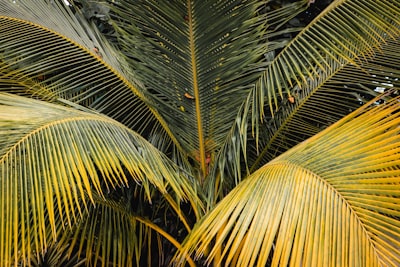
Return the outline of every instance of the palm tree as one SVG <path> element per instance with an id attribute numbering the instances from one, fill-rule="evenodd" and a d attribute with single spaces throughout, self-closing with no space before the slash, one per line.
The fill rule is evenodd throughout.
<path id="1" fill-rule="evenodd" d="M 138 1 L 126 0 L 102 2 L 84 1 L 54 1 L 2 0 L 0 7 L 0 266 L 41 266 L 56 265 L 119 266 L 198 265 L 209 264 L 215 266 L 400 266 L 400 109 L 398 92 L 400 71 L 400 3 L 396 0 L 337 0 L 327 5 L 303 0 L 290 3 L 283 1 Z"/>

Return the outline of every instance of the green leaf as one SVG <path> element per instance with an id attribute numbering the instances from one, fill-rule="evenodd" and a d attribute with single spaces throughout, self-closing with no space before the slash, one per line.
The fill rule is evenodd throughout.
<path id="1" fill-rule="evenodd" d="M 388 40 L 375 50 L 374 56 L 367 60 L 356 60 L 354 65 L 349 62 L 340 64 L 332 63 L 330 71 L 321 74 L 317 79 L 311 80 L 304 84 L 302 89 L 296 86 L 291 92 L 294 102 L 285 101 L 274 116 L 265 121 L 265 127 L 261 125 L 265 133 L 261 135 L 258 145 L 260 153 L 248 158 L 252 162 L 251 172 L 297 144 L 314 135 L 367 102 L 382 91 L 400 86 L 398 79 L 400 73 L 398 69 L 399 61 L 394 55 L 399 53 L 400 38 Z M 254 148 L 249 150 L 256 151 Z"/>
<path id="2" fill-rule="evenodd" d="M 291 94 L 291 88 L 297 84 L 301 89 L 308 79 L 314 80 L 324 73 L 330 72 L 335 62 L 340 64 L 353 63 L 360 58 L 369 58 L 389 37 L 394 38 L 400 34 L 400 22 L 399 18 L 400 8 L 398 2 L 389 1 L 359 0 L 336 0 L 322 12 L 289 43 L 266 69 L 256 84 L 255 91 L 267 96 L 266 102 L 272 114 L 278 107 L 278 96 L 284 97 L 283 94 Z M 260 98 L 252 104 L 257 106 L 257 114 L 263 115 L 264 107 L 264 99 Z"/>
<path id="3" fill-rule="evenodd" d="M 138 1 L 121 1 L 111 8 L 111 14 L 119 39 L 119 43 L 123 52 L 134 69 L 138 77 L 155 97 L 158 104 L 157 108 L 164 117 L 188 154 L 196 163 L 200 171 L 199 176 L 201 181 L 207 175 L 211 159 L 220 148 L 235 119 L 236 115 L 249 90 L 267 63 L 264 54 L 276 48 L 269 47 L 267 39 L 281 30 L 280 25 L 302 11 L 306 1 L 299 1 L 280 9 L 268 12 L 264 10 L 266 1 L 244 1 L 236 0 L 225 3 L 208 1 L 164 2 Z"/>
<path id="4" fill-rule="evenodd" d="M 45 1 L 34 2 L 20 0 L 16 5 L 11 1 L 0 2 L 0 84 L 4 84 L 0 90 L 8 92 L 34 96 L 47 101 L 55 102 L 60 98 L 95 110 L 111 117 L 140 133 L 144 135 L 162 135 L 169 143 L 173 142 L 177 151 L 182 152 L 179 142 L 171 133 L 169 128 L 154 106 L 151 95 L 145 95 L 143 86 L 119 52 L 106 41 L 95 28 L 90 25 L 77 10 L 74 14 L 70 7 L 56 1 L 49 2 Z"/>
<path id="5" fill-rule="evenodd" d="M 94 199 L 94 205 L 89 206 L 86 216 L 84 216 L 77 226 L 73 228 L 70 234 L 70 241 L 72 245 L 79 245 L 79 250 L 77 254 L 85 257 L 90 265 L 97 266 L 108 266 L 111 264 L 118 266 L 140 266 L 141 257 L 146 256 L 149 258 L 149 264 L 153 261 L 157 262 L 156 256 L 154 250 L 157 248 L 162 253 L 164 249 L 159 242 L 154 242 L 163 237 L 174 246 L 178 249 L 182 249 L 180 243 L 159 226 L 150 220 L 131 212 L 127 207 L 127 203 L 112 200 L 108 198 L 105 199 L 95 194 Z M 187 258 L 191 266 L 195 266 L 191 258 Z M 77 253 L 73 251 L 74 246 L 70 246 L 70 254 Z M 160 264 L 167 260 L 159 256 Z M 144 254 L 143 250 L 148 250 Z M 168 265 L 168 262 L 163 263 Z"/>
<path id="6" fill-rule="evenodd" d="M 366 101 L 378 93 L 372 90 L 379 86 L 390 88 L 397 85 L 398 67 L 397 53 L 400 24 L 399 18 L 400 6 L 387 0 L 377 4 L 373 1 L 335 1 L 289 43 L 285 47 L 268 65 L 247 97 L 237 115 L 236 120 L 217 155 L 212 158 L 215 164 L 212 168 L 207 187 L 211 201 L 215 201 L 216 197 L 211 197 L 213 189 L 232 188 L 249 174 L 278 155 L 286 151 L 298 143 L 317 133 L 360 106 L 360 101 Z M 343 11 L 350 8 L 355 15 L 350 17 Z M 279 93 L 279 88 L 287 90 Z M 379 4 L 376 10 L 370 9 Z M 289 97 L 295 102 L 290 104 Z"/>

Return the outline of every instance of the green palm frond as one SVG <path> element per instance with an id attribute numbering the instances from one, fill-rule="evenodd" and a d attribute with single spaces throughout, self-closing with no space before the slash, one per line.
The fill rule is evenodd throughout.
<path id="1" fill-rule="evenodd" d="M 196 256 L 206 255 L 208 263 L 218 256 L 222 260 L 216 265 L 237 266 L 265 266 L 267 261 L 273 266 L 398 266 L 400 262 L 399 248 L 400 244 L 400 134 L 400 97 L 382 104 L 369 103 L 318 134 L 271 161 L 250 176 L 240 184 L 217 205 L 191 232 L 184 243 L 184 248 L 189 255 L 196 251 Z M 179 253 L 180 257 L 186 253 Z"/>
<path id="2" fill-rule="evenodd" d="M 173 163 L 140 136 L 121 124 L 103 115 L 79 111 L 73 109 L 3 93 L 0 96 L 0 160 L 1 186 L 0 203 L 2 220 L 0 242 L 0 262 L 5 265 L 28 257 L 34 252 L 43 251 L 47 245 L 46 237 L 50 234 L 57 239 L 63 227 L 70 227 L 78 221 L 86 208 L 85 203 L 93 200 L 93 193 L 101 194 L 118 186 L 126 186 L 130 176 L 145 189 L 148 198 L 151 202 L 150 188 L 154 186 L 160 193 L 173 196 L 170 200 L 179 206 L 179 201 L 188 200 L 199 218 L 202 204 L 197 196 L 195 183 L 188 175 L 177 168 Z"/>
<path id="3" fill-rule="evenodd" d="M 301 89 L 297 87 L 291 91 L 295 102 L 291 104 L 288 100 L 273 117 L 268 119 L 265 123 L 266 132 L 260 136 L 260 143 L 258 143 L 260 153 L 255 156 L 257 160 L 253 164 L 251 171 L 266 163 L 295 145 L 314 135 L 359 107 L 381 92 L 395 87 L 400 88 L 399 76 L 400 78 L 399 60 L 397 56 L 400 52 L 400 39 L 389 40 L 377 49 L 373 57 L 367 60 L 355 60 L 356 64 L 347 63 L 339 64 L 333 63 L 330 71 L 321 74 L 317 79 L 311 80 Z"/>
<path id="4" fill-rule="evenodd" d="M 253 104 L 257 106 L 256 111 L 262 115 L 264 110 L 264 95 L 272 114 L 278 106 L 278 95 L 283 96 L 284 91 L 290 96 L 292 88 L 296 85 L 300 88 L 323 73 L 331 71 L 334 63 L 343 64 L 347 62 L 354 63 L 356 59 L 361 58 L 368 59 L 389 37 L 394 38 L 400 34 L 400 20 L 398 15 L 400 11 L 400 6 L 397 1 L 351 0 L 352 1 L 336 0 L 329 6 L 291 41 L 267 68 L 258 81 L 255 88 L 256 100 Z"/>
<path id="5" fill-rule="evenodd" d="M 107 43 L 94 28 L 89 25 L 77 10 L 74 15 L 70 7 L 56 1 L 44 2 L 21 1 L 15 2 L 3 0 L 0 4 L 0 79 L 1 91 L 29 95 L 53 102 L 59 99 L 64 99 L 98 111 L 115 119 L 138 132 L 148 136 L 153 134 L 162 136 L 166 140 L 172 141 L 180 152 L 180 144 L 170 131 L 167 125 L 152 104 L 151 95 L 146 96 L 143 92 L 143 85 L 136 79 L 135 75 L 116 50 Z"/>
<path id="6" fill-rule="evenodd" d="M 250 173 L 276 156 L 321 130 L 360 106 L 360 100 L 377 94 L 373 90 L 381 83 L 387 83 L 390 76 L 393 80 L 398 76 L 398 66 L 396 57 L 398 38 L 400 34 L 400 5 L 385 0 L 378 4 L 374 1 L 368 2 L 364 1 L 359 5 L 359 1 L 334 1 L 331 5 L 291 41 L 269 64 L 257 82 L 255 87 L 248 95 L 218 155 L 214 157 L 215 164 L 208 185 L 210 192 L 216 187 L 221 188 L 220 182 L 231 188 Z M 277 100 L 279 95 L 283 96 L 283 88 L 289 93 L 281 100 Z M 391 60 L 385 60 L 385 53 L 389 56 Z M 347 13 L 354 9 L 351 17 Z M 295 102 L 290 104 L 288 96 Z M 370 10 L 377 5 L 376 10 Z M 388 75 L 382 76 L 382 71 Z"/>
<path id="7" fill-rule="evenodd" d="M 164 2 L 140 1 L 119 1 L 112 10 L 111 14 L 121 48 L 138 77 L 145 85 L 148 91 L 154 95 L 157 100 L 157 108 L 179 138 L 188 154 L 200 167 L 202 177 L 207 174 L 207 162 L 220 147 L 235 120 L 235 116 L 252 85 L 267 63 L 264 54 L 280 46 L 276 43 L 268 45 L 267 39 L 281 30 L 280 25 L 302 11 L 306 5 L 306 1 L 300 1 L 273 11 L 264 11 L 265 1 L 237 1 L 226 2 L 196 1 L 170 1 Z"/>

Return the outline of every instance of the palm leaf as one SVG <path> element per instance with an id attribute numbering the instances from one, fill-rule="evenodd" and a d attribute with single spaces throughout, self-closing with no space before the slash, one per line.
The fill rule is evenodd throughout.
<path id="1" fill-rule="evenodd" d="M 68 255 L 68 244 L 64 244 L 54 243 L 48 248 L 44 254 L 40 259 L 32 258 L 30 260 L 30 266 L 36 267 L 51 266 L 76 267 L 84 266 L 86 259 L 79 259 L 77 254 L 72 256 L 72 257 Z"/>
<path id="2" fill-rule="evenodd" d="M 268 106 L 273 114 L 274 107 L 278 108 L 278 95 L 283 96 L 284 91 L 290 95 L 290 90 L 296 85 L 303 89 L 303 83 L 307 84 L 307 80 L 313 80 L 324 72 L 330 71 L 334 62 L 341 64 L 348 62 L 354 63 L 357 58 L 369 58 L 379 46 L 387 40 L 387 36 L 392 37 L 398 36 L 400 31 L 400 22 L 399 17 L 400 9 L 399 2 L 383 1 L 337 0 L 330 5 L 289 43 L 267 68 L 256 84 L 255 94 L 260 95 L 253 104 L 257 106 L 257 110 L 262 116 L 264 109 L 264 94 L 266 97 Z"/>
<path id="3" fill-rule="evenodd" d="M 265 165 L 241 183 L 216 206 L 191 232 L 184 243 L 184 248 L 189 255 L 195 252 L 197 257 L 206 254 L 208 263 L 221 253 L 221 261 L 217 265 L 254 266 L 264 266 L 268 260 L 274 266 L 396 266 L 400 264 L 399 244 L 400 236 L 400 173 L 399 96 L 379 106 L 370 102 L 320 133 L 298 145 Z M 179 258 L 186 254 L 180 253 Z"/>
<path id="4" fill-rule="evenodd" d="M 139 266 L 144 261 L 140 257 L 147 256 L 147 264 L 151 265 L 152 262 L 159 262 L 159 265 L 169 263 L 164 261 L 168 260 L 161 257 L 157 259 L 154 249 L 158 247 L 161 252 L 163 249 L 160 242 L 153 244 L 161 238 L 165 238 L 180 250 L 181 246 L 179 242 L 152 221 L 136 214 L 129 210 L 127 203 L 102 198 L 96 194 L 94 198 L 95 203 L 88 208 L 87 214 L 77 226 L 70 234 L 71 245 L 70 254 L 75 253 L 79 256 L 83 256 L 88 260 L 88 264 L 92 266 Z M 192 260 L 188 258 L 191 266 L 195 266 Z M 79 247 L 79 252 L 72 249 L 77 246 Z M 143 254 L 143 250 L 147 250 L 147 254 Z"/>
<path id="5" fill-rule="evenodd" d="M 163 194 L 172 194 L 171 202 L 177 202 L 178 207 L 181 200 L 189 200 L 198 218 L 201 204 L 196 194 L 195 185 L 186 174 L 179 170 L 172 162 L 141 137 L 121 124 L 105 116 L 76 110 L 8 94 L 0 94 L 0 158 L 1 188 L 0 201 L 1 211 L 0 262 L 5 265 L 30 257 L 33 251 L 39 252 L 45 250 L 49 233 L 56 240 L 64 227 L 70 227 L 78 221 L 86 208 L 85 202 L 93 201 L 93 192 L 102 195 L 118 186 L 126 186 L 130 176 L 144 188 L 148 198 L 151 202 L 150 189 L 152 185 Z"/>
<path id="6" fill-rule="evenodd" d="M 199 167 L 201 181 L 207 173 L 207 162 L 220 147 L 235 120 L 235 116 L 258 74 L 267 63 L 264 54 L 277 48 L 277 44 L 268 46 L 265 40 L 282 29 L 278 26 L 286 20 L 302 11 L 306 1 L 299 1 L 276 11 L 264 12 L 265 1 L 237 1 L 226 3 L 215 1 L 169 1 L 165 2 L 141 1 L 119 1 L 112 10 L 111 16 L 119 37 L 118 42 L 128 61 L 135 70 L 137 76 L 157 99 L 157 108 L 182 142 L 182 146 Z"/>
<path id="7" fill-rule="evenodd" d="M 0 90 L 8 92 L 34 96 L 47 101 L 55 101 L 60 98 L 103 113 L 117 120 L 145 136 L 161 135 L 167 144 L 173 142 L 175 151 L 181 151 L 179 143 L 152 104 L 151 96 L 143 93 L 143 85 L 136 79 L 135 75 L 115 49 L 92 27 L 85 20 L 77 9 L 74 15 L 70 7 L 56 1 L 19 1 L 15 4 L 11 1 L 1 1 L 0 6 L 0 21 L 1 25 L 0 38 Z M 178 155 L 180 162 L 185 162 L 184 157 Z"/>
<path id="8" fill-rule="evenodd" d="M 211 171 L 210 180 L 207 185 L 209 189 L 226 187 L 231 188 L 249 174 L 259 167 L 296 144 L 306 139 L 339 119 L 358 107 L 363 96 L 367 98 L 376 95 L 373 89 L 392 80 L 392 84 L 396 85 L 394 79 L 398 76 L 397 63 L 397 42 L 400 32 L 399 5 L 390 1 L 380 3 L 360 1 L 335 1 L 286 46 L 267 67 L 257 82 L 255 88 L 251 90 L 237 115 L 236 121 L 219 152 L 213 159 L 216 163 Z M 351 12 L 356 15 L 349 17 L 346 12 Z M 288 96 L 296 103 L 289 103 Z M 281 95 L 283 99 L 279 100 L 277 95 Z M 283 98 L 284 88 L 287 93 Z M 382 70 L 386 75 L 382 75 Z"/>
<path id="9" fill-rule="evenodd" d="M 265 134 L 260 136 L 259 149 L 260 153 L 255 156 L 255 160 L 250 170 L 256 170 L 259 166 L 263 165 L 278 155 L 286 151 L 295 145 L 314 135 L 359 107 L 381 92 L 392 88 L 400 86 L 398 79 L 400 74 L 398 57 L 400 40 L 389 40 L 377 49 L 373 57 L 367 60 L 355 60 L 356 64 L 345 63 L 341 64 L 332 64 L 331 71 L 321 74 L 319 78 L 309 82 L 301 88 L 295 87 L 292 92 L 295 99 L 295 103 L 286 102 L 274 116 L 265 121 Z M 250 151 L 257 151 L 255 148 Z"/>

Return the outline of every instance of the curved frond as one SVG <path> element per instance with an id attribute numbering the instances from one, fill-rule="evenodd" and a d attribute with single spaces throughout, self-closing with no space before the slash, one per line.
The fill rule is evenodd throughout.
<path id="1" fill-rule="evenodd" d="M 50 233 L 55 240 L 63 227 L 72 227 L 84 213 L 85 205 L 80 205 L 93 200 L 93 192 L 102 195 L 118 186 L 126 186 L 130 176 L 145 189 L 148 199 L 151 200 L 149 188 L 153 186 L 163 194 L 172 193 L 175 201 L 189 200 L 198 218 L 201 207 L 193 181 L 168 159 L 149 143 L 125 126 L 103 115 L 89 113 L 8 94 L 0 94 L 0 166 L 1 180 L 0 205 L 1 209 L 0 262 L 4 265 L 29 257 L 33 251 L 43 251 L 47 245 L 47 237 Z M 59 214 L 60 218 L 56 218 L 55 213 Z"/>
<path id="2" fill-rule="evenodd" d="M 75 253 L 86 258 L 90 266 L 141 266 L 141 263 L 146 262 L 150 266 L 158 262 L 160 266 L 169 262 L 163 262 L 171 259 L 161 258 L 157 259 L 157 252 L 153 250 L 164 250 L 160 239 L 163 238 L 169 242 L 179 250 L 181 247 L 180 243 L 159 226 L 150 220 L 133 213 L 128 209 L 126 203 L 94 196 L 94 205 L 90 205 L 87 211 L 87 216 L 84 216 L 72 233 L 70 254 L 74 253 L 72 249 L 77 245 L 80 249 Z M 190 266 L 195 266 L 192 259 L 188 258 Z M 141 258 L 146 256 L 146 260 Z"/>
<path id="3" fill-rule="evenodd" d="M 16 3 L 12 1 L 1 1 L 0 9 L 0 90 L 12 93 L 27 94 L 49 101 L 54 102 L 58 99 L 66 100 L 95 110 L 115 119 L 145 136 L 162 135 L 166 143 L 174 143 L 178 151 L 182 152 L 176 137 L 171 133 L 167 124 L 154 107 L 151 95 L 144 92 L 144 88 L 129 66 L 115 49 L 89 24 L 78 10 L 57 1 L 25 1 L 21 0 Z"/>
<path id="4" fill-rule="evenodd" d="M 254 88 L 249 94 L 237 116 L 236 120 L 221 149 L 214 159 L 215 163 L 208 186 L 211 191 L 215 188 L 222 188 L 221 182 L 230 187 L 267 162 L 295 145 L 320 131 L 357 108 L 378 93 L 373 90 L 377 88 L 398 86 L 397 78 L 398 74 L 398 38 L 400 34 L 400 5 L 385 0 L 380 4 L 363 2 L 358 8 L 358 1 L 335 1 L 301 32 L 271 61 Z M 286 87 L 287 93 L 281 101 L 278 97 Z M 351 18 L 345 13 L 352 9 L 357 9 Z M 378 4 L 377 10 L 369 10 Z M 273 100 L 277 109 L 269 110 L 274 107 Z"/>
<path id="5" fill-rule="evenodd" d="M 370 102 L 320 133 L 298 145 L 265 165 L 246 179 L 229 194 L 197 225 L 184 242 L 184 250 L 199 257 L 205 254 L 209 263 L 215 258 L 222 260 L 216 265 L 235 266 L 264 266 L 268 262 L 273 266 L 398 266 L 400 262 L 400 193 L 400 98 L 398 97 L 378 106 Z M 178 260 L 185 254 L 180 252 Z"/>
<path id="6" fill-rule="evenodd" d="M 389 40 L 377 49 L 373 57 L 367 60 L 355 60 L 356 64 L 346 63 L 339 64 L 333 63 L 330 71 L 323 73 L 317 78 L 308 82 L 302 89 L 295 87 L 292 91 L 293 103 L 286 101 L 274 116 L 259 127 L 265 128 L 266 133 L 260 136 L 259 149 L 260 153 L 255 156 L 256 160 L 252 163 L 251 172 L 297 144 L 314 135 L 367 102 L 381 92 L 394 88 L 400 88 L 399 76 L 400 78 L 400 62 L 397 56 L 400 52 L 400 38 L 395 40 Z"/>
<path id="7" fill-rule="evenodd" d="M 264 95 L 272 114 L 278 106 L 278 96 L 283 97 L 284 92 L 290 96 L 292 88 L 296 85 L 301 88 L 310 81 L 320 76 L 322 72 L 329 72 L 334 62 L 341 64 L 354 63 L 356 59 L 363 58 L 367 59 L 384 43 L 388 36 L 392 38 L 400 35 L 400 6 L 397 1 L 351 0 L 337 0 L 330 5 L 287 45 L 268 67 L 257 82 L 255 90 L 256 99 L 252 104 L 258 107 L 254 110 L 262 116 L 264 109 Z"/>

